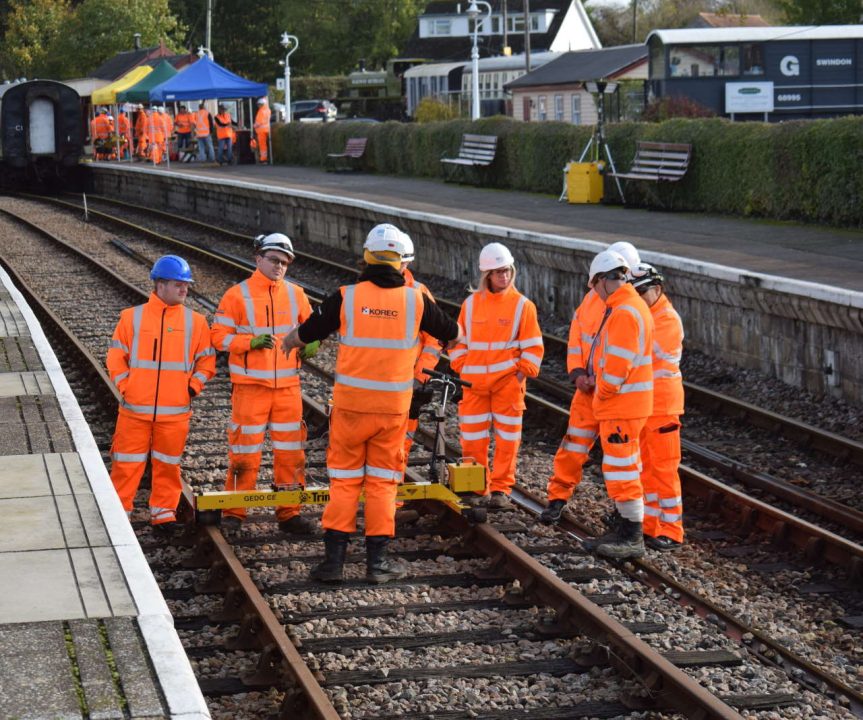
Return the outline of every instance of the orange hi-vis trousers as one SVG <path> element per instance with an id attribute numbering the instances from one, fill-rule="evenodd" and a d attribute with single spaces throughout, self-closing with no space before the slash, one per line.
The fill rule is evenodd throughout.
<path id="1" fill-rule="evenodd" d="M 641 432 L 640 441 L 643 468 L 641 479 L 643 486 L 645 506 L 644 533 L 654 537 L 664 536 L 679 542 L 683 542 L 684 533 L 681 483 L 678 470 L 681 459 L 680 420 L 676 415 L 650 417 Z"/>
<path id="2" fill-rule="evenodd" d="M 275 389 L 259 384 L 234 384 L 232 396 L 232 416 L 228 431 L 229 465 L 225 489 L 245 491 L 255 490 L 260 466 L 265 432 L 269 430 L 273 448 L 273 472 L 275 486 L 304 485 L 305 454 L 304 450 L 305 428 L 302 419 L 302 403 L 299 385 Z M 287 520 L 299 514 L 300 505 L 278 506 L 275 513 L 279 521 Z M 244 507 L 224 511 L 224 515 L 245 518 L 246 512 Z"/>
<path id="3" fill-rule="evenodd" d="M 592 407 L 592 395 L 577 390 L 571 402 L 569 421 L 567 431 L 555 455 L 552 476 L 549 481 L 547 491 L 549 500 L 569 500 L 575 488 L 581 482 L 583 475 L 583 467 L 589 456 L 590 451 L 598 435 L 600 422 L 595 419 Z"/>
<path id="4" fill-rule="evenodd" d="M 159 524 L 176 520 L 175 513 L 181 492 L 181 461 L 189 428 L 189 419 L 154 422 L 150 419 L 120 413 L 118 417 L 111 452 L 112 461 L 111 479 L 125 510 L 130 513 L 149 455 L 151 462 L 152 483 L 149 501 L 152 524 Z"/>
<path id="5" fill-rule="evenodd" d="M 403 448 L 407 423 L 407 414 L 360 413 L 335 407 L 331 413 L 327 464 L 330 481 L 330 499 L 323 513 L 322 524 L 324 529 L 351 533 L 356 531 L 356 518 L 361 491 L 365 493 L 365 535 L 393 537 L 395 533 L 395 503 L 398 486 L 403 477 L 404 459 Z"/>
<path id="6" fill-rule="evenodd" d="M 258 147 L 259 159 L 260 163 L 268 163 L 269 139 L 269 131 L 256 130 L 256 139 Z"/>
<path id="7" fill-rule="evenodd" d="M 640 508 L 638 514 L 642 516 L 643 500 L 643 489 L 640 477 L 642 467 L 639 438 L 646 418 L 618 420 L 600 420 L 599 433 L 603 451 L 602 472 L 609 497 L 617 503 L 619 511 L 621 503 L 632 503 Z"/>
<path id="8" fill-rule="evenodd" d="M 504 378 L 489 391 L 479 392 L 469 388 L 464 389 L 463 398 L 458 407 L 462 453 L 465 458 L 473 458 L 476 462 L 485 466 L 489 479 L 487 492 L 499 491 L 510 495 L 515 479 L 518 451 L 521 443 L 522 417 L 525 407 L 524 397 L 525 391 L 524 383 L 517 380 L 515 374 Z M 495 449 L 491 472 L 488 455 L 492 423 L 494 425 Z"/>

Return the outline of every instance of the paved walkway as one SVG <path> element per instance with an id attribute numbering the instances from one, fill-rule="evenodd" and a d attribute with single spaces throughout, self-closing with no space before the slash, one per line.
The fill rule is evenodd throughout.
<path id="1" fill-rule="evenodd" d="M 613 206 L 570 205 L 550 196 L 446 184 L 441 181 L 357 173 L 329 173 L 313 168 L 290 166 L 251 166 L 213 167 L 172 164 L 170 171 L 247 181 L 373 202 L 394 207 L 432 213 L 517 229 L 609 243 L 628 239 L 639 248 L 737 268 L 863 292 L 863 231 L 843 230 L 815 226 L 688 213 L 659 212 Z"/>

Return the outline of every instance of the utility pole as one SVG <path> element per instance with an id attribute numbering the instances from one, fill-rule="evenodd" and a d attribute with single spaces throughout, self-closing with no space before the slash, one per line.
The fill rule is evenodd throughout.
<path id="1" fill-rule="evenodd" d="M 212 9 L 212 0 L 207 0 L 206 23 L 206 31 L 205 45 L 209 56 L 212 57 L 211 46 Z"/>
<path id="2" fill-rule="evenodd" d="M 637 41 L 637 0 L 632 0 L 632 42 L 634 45 Z"/>
<path id="3" fill-rule="evenodd" d="M 504 49 L 503 51 L 506 56 L 507 53 L 505 49 L 509 47 L 508 38 L 508 21 L 507 4 L 507 0 L 502 0 L 502 11 L 503 33 L 503 42 L 502 46 Z"/>
<path id="4" fill-rule="evenodd" d="M 526 73 L 531 72 L 530 49 L 530 0 L 524 0 L 524 37 L 525 57 Z"/>

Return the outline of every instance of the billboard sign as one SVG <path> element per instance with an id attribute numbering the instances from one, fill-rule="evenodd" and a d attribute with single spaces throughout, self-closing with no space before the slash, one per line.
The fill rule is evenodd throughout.
<path id="1" fill-rule="evenodd" d="M 761 82 L 729 82 L 725 84 L 725 110 L 726 114 L 747 113 L 768 113 L 774 111 L 774 83 L 766 80 Z"/>

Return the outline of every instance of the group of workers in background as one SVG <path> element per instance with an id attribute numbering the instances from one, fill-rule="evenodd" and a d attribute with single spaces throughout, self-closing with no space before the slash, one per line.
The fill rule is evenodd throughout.
<path id="1" fill-rule="evenodd" d="M 202 100 L 193 112 L 184 104 L 179 105 L 174 116 L 166 106 L 155 105 L 147 108 L 140 104 L 132 106 L 133 115 L 131 119 L 124 108 L 119 110 L 116 122 L 105 107 L 99 108 L 90 123 L 90 136 L 96 160 L 130 160 L 133 152 L 136 158 L 159 165 L 169 157 L 180 159 L 192 159 L 193 148 L 198 162 L 217 162 L 221 165 L 233 163 L 233 148 L 236 142 L 238 124 L 224 103 L 218 104 L 218 113 L 213 117 Z M 271 113 L 267 98 L 259 98 L 249 145 L 259 163 L 269 163 Z M 213 135 L 217 138 L 214 146 Z"/>
<path id="2" fill-rule="evenodd" d="M 161 257 L 152 268 L 154 290 L 147 304 L 124 310 L 108 351 L 107 370 L 123 397 L 112 448 L 112 480 L 128 514 L 149 456 L 152 468 L 151 521 L 155 533 L 171 535 L 178 529 L 175 512 L 180 493 L 180 459 L 188 430 L 191 402 L 215 372 L 215 351 L 227 352 L 232 388 L 226 490 L 255 490 L 267 431 L 273 446 L 273 484 L 278 490 L 305 487 L 305 440 L 299 370 L 302 360 L 315 356 L 322 340 L 337 332 L 338 347 L 326 462 L 331 494 L 323 515 L 325 559 L 311 570 L 311 577 L 324 582 L 341 582 L 350 538 L 355 531 L 361 493 L 365 500 L 366 580 L 378 584 L 403 577 L 408 569 L 386 552 L 395 531 L 396 498 L 418 419 L 411 400 L 426 393 L 424 369 L 436 366 L 443 347 L 450 348 L 450 367 L 469 383 L 457 408 L 463 454 L 487 468 L 486 497 L 477 499 L 491 509 L 509 508 L 521 440 L 527 378 L 539 375 L 544 349 L 536 308 L 515 286 L 516 268 L 512 254 L 502 243 L 489 243 L 479 255 L 479 281 L 463 304 L 457 321 L 449 318 L 407 268 L 415 256 L 412 238 L 391 224 L 373 227 L 364 244 L 365 268 L 355 283 L 340 287 L 312 311 L 304 291 L 285 277 L 295 255 L 291 240 L 280 232 L 257 237 L 254 244 L 255 272 L 223 295 L 210 330 L 202 316 L 182 306 L 193 277 L 186 261 L 176 256 Z M 681 321 L 663 290 L 664 278 L 628 243 L 616 243 L 591 261 L 588 292 L 572 317 L 566 368 L 575 387 L 568 428 L 555 457 L 542 524 L 558 523 L 597 437 L 603 450 L 602 475 L 616 510 L 604 519 L 609 532 L 584 544 L 601 555 L 618 559 L 642 556 L 646 546 L 667 551 L 683 543 L 681 487 L 678 473 L 683 392 L 680 368 L 683 334 Z M 315 528 L 296 505 L 275 508 L 279 527 L 285 533 L 311 533 Z M 245 518 L 244 508 L 225 511 L 222 526 L 236 532 Z M 494 436 L 493 460 L 487 457 Z"/>

